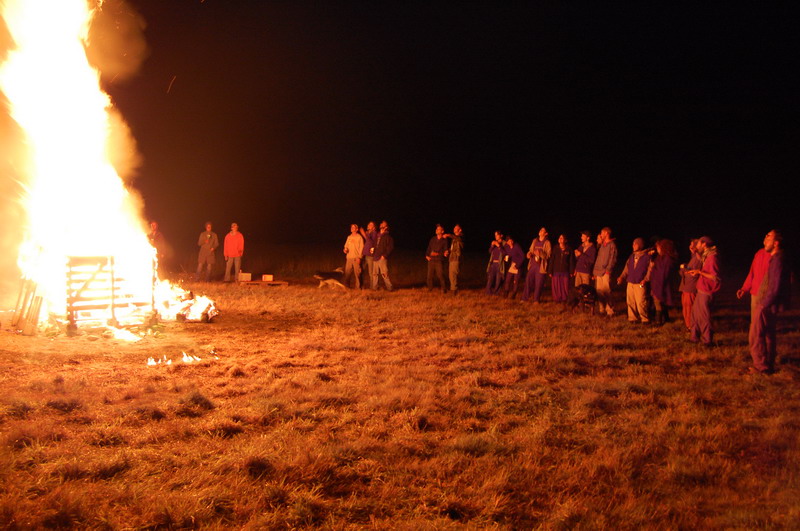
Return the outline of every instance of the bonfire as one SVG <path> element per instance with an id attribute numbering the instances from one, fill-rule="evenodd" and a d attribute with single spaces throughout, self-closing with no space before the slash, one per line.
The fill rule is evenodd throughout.
<path id="1" fill-rule="evenodd" d="M 12 325 L 30 334 L 45 324 L 63 325 L 72 333 L 80 326 L 103 326 L 120 327 L 145 324 L 157 319 L 211 320 L 218 314 L 213 302 L 158 278 L 155 251 L 147 239 L 140 198 L 123 182 L 122 174 L 130 174 L 133 168 L 121 168 L 119 161 L 132 159 L 118 153 L 135 149 L 126 128 L 100 84 L 100 73 L 87 61 L 89 27 L 95 12 L 85 0 L 5 0 L 0 7 L 14 44 L 0 70 L 0 87 L 8 100 L 10 114 L 24 132 L 26 164 L 17 170 L 25 192 L 22 198 L 27 216 L 24 241 L 18 253 L 23 280 Z"/>

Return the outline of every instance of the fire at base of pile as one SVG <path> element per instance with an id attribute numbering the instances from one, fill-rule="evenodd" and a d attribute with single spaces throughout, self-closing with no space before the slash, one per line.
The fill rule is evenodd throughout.
<path id="1" fill-rule="evenodd" d="M 219 313 L 213 301 L 206 296 L 196 296 L 191 292 L 157 278 L 155 263 L 149 289 L 141 290 L 135 295 L 127 280 L 119 274 L 114 257 L 69 257 L 67 261 L 66 286 L 66 309 L 65 313 L 42 310 L 43 305 L 50 308 L 45 302 L 47 296 L 35 281 L 28 279 L 23 280 L 11 326 L 26 335 L 33 335 L 43 328 L 52 333 L 65 330 L 68 335 L 75 335 L 79 329 L 150 327 L 162 320 L 189 322 L 211 322 Z"/>

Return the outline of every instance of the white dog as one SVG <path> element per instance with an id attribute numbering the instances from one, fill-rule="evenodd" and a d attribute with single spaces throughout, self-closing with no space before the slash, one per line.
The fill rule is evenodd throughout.
<path id="1" fill-rule="evenodd" d="M 340 267 L 333 271 L 327 272 L 317 272 L 314 276 L 314 278 L 320 281 L 318 288 L 327 287 L 333 288 L 337 287 L 347 290 L 346 286 L 342 283 L 343 275 L 343 269 Z"/>

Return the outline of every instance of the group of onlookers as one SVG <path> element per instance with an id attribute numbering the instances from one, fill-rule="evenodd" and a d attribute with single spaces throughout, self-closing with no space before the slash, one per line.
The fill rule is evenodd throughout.
<path id="1" fill-rule="evenodd" d="M 485 293 L 491 295 L 500 295 L 514 299 L 522 282 L 522 301 L 532 300 L 535 305 L 541 301 L 546 279 L 550 277 L 553 302 L 566 303 L 569 295 L 570 278 L 575 286 L 594 284 L 599 308 L 602 315 L 614 315 L 611 303 L 611 275 L 617 260 L 617 249 L 609 227 L 601 230 L 595 245 L 588 230 L 581 233 L 581 243 L 575 250 L 570 246 L 567 235 L 560 234 L 555 247 L 550 243 L 547 230 L 542 226 L 526 253 L 514 238 L 496 231 L 489 248 L 489 260 Z M 526 270 L 524 282 L 520 279 Z M 527 258 L 527 268 L 523 267 Z"/>
<path id="2" fill-rule="evenodd" d="M 581 243 L 574 250 L 569 244 L 567 235 L 560 234 L 554 247 L 543 226 L 526 251 L 515 239 L 496 231 L 488 249 L 489 256 L 485 293 L 514 299 L 522 287 L 521 301 L 541 302 L 546 278 L 551 279 L 552 301 L 567 304 L 570 292 L 570 278 L 575 288 L 592 288 L 600 316 L 613 316 L 612 291 L 612 274 L 618 260 L 618 250 L 610 228 L 604 226 L 593 243 L 590 231 L 580 232 Z M 766 235 L 763 248 L 756 253 L 748 275 L 737 296 L 751 295 L 751 318 L 749 341 L 753 364 L 752 371 L 769 374 L 775 370 L 777 314 L 790 306 L 790 272 L 783 250 L 783 238 L 780 232 L 773 230 Z M 632 251 L 615 283 L 626 285 L 627 318 L 630 323 L 662 325 L 670 320 L 669 310 L 674 306 L 672 283 L 678 261 L 678 254 L 672 240 L 659 239 L 649 248 L 641 237 L 632 241 Z M 721 287 L 719 255 L 711 237 L 705 236 L 689 242 L 689 262 L 679 265 L 682 317 L 692 342 L 713 347 L 712 300 Z M 387 221 L 382 221 L 377 231 L 375 222 L 369 222 L 365 228 L 352 224 L 343 249 L 345 256 L 344 285 L 377 290 L 381 278 L 387 291 L 394 290 L 389 274 L 388 260 L 394 248 Z M 445 260 L 448 265 L 449 291 L 456 295 L 464 244 L 462 227 L 457 224 L 449 234 L 438 224 L 426 250 L 428 290 L 432 290 L 436 278 L 443 293 L 448 292 L 444 274 Z M 198 239 L 198 264 L 195 280 L 209 279 L 219 241 L 208 221 Z M 226 263 L 225 282 L 238 275 L 244 248 L 244 239 L 235 222 L 223 241 Z M 152 222 L 149 238 L 160 256 L 163 240 L 156 222 Z"/>
<path id="3" fill-rule="evenodd" d="M 345 243 L 343 251 L 346 256 L 346 261 L 344 275 L 344 285 L 349 286 L 352 279 L 356 289 L 369 286 L 374 290 L 378 289 L 380 279 L 382 279 L 386 290 L 390 291 L 394 289 L 389 276 L 388 259 L 394 248 L 394 242 L 389 230 L 389 224 L 385 220 L 380 223 L 378 232 L 374 221 L 370 221 L 365 229 L 355 224 L 351 224 L 350 233 Z M 366 275 L 366 282 L 362 282 L 362 273 Z"/>
<path id="4" fill-rule="evenodd" d="M 200 233 L 197 244 L 199 248 L 197 269 L 195 276 L 196 281 L 209 281 L 213 267 L 216 261 L 215 252 L 219 245 L 218 235 L 212 231 L 212 222 L 206 222 L 204 231 Z M 241 261 L 244 251 L 244 238 L 239 229 L 238 224 L 233 222 L 229 233 L 225 236 L 223 248 L 223 252 L 226 263 L 224 282 L 229 282 L 237 279 L 241 270 Z"/>
<path id="5" fill-rule="evenodd" d="M 602 228 L 594 244 L 588 231 L 581 232 L 581 244 L 573 250 L 565 234 L 559 235 L 556 248 L 549 243 L 547 230 L 542 227 L 525 255 L 515 240 L 497 231 L 489 247 L 486 294 L 515 298 L 526 257 L 527 269 L 521 300 L 539 303 L 546 276 L 550 276 L 553 302 L 567 303 L 571 276 L 576 288 L 593 288 L 600 315 L 613 316 L 611 276 L 617 261 L 617 247 L 610 228 Z M 780 232 L 773 230 L 766 235 L 763 248 L 757 253 L 744 284 L 737 294 L 740 299 L 746 292 L 751 294 L 751 321 L 749 339 L 754 372 L 769 374 L 775 370 L 776 348 L 776 315 L 789 307 L 791 293 L 790 272 L 783 250 L 783 238 Z M 678 256 L 674 243 L 667 239 L 657 239 L 652 247 L 647 247 L 642 237 L 632 241 L 632 251 L 616 281 L 620 285 L 626 283 L 627 318 L 630 323 L 662 325 L 670 320 L 669 311 L 674 305 L 672 284 Z M 705 236 L 690 241 L 690 261 L 679 266 L 682 315 L 691 342 L 713 347 L 712 300 L 721 287 L 719 255 L 711 237 Z"/>

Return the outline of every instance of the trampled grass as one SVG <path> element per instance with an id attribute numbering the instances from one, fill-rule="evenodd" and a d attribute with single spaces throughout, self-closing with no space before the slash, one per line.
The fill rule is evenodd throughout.
<path id="1" fill-rule="evenodd" d="M 406 529 L 471 528 L 711 528 L 796 527 L 800 525 L 800 402 L 797 311 L 781 321 L 780 349 L 789 359 L 773 377 L 745 377 L 747 305 L 725 304 L 718 310 L 719 348 L 708 350 L 685 344 L 682 324 L 675 322 L 660 328 L 632 327 L 621 317 L 610 319 L 564 312 L 554 304 L 529 305 L 466 291 L 454 297 L 412 288 L 393 292 L 345 292 L 302 285 L 285 288 L 210 284 L 201 289 L 216 299 L 223 313 L 213 324 L 173 324 L 133 345 L 89 333 L 75 338 L 23 337 L 0 331 L 0 527 L 180 528 L 190 527 L 275 528 L 300 527 Z M 171 357 L 174 365 L 146 366 L 146 359 Z M 182 351 L 203 359 L 190 365 L 179 362 Z"/>

